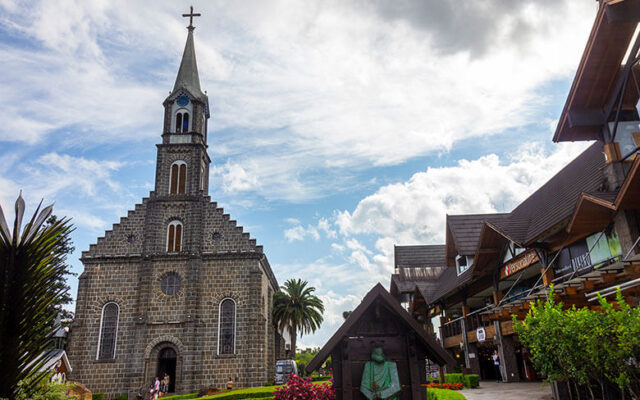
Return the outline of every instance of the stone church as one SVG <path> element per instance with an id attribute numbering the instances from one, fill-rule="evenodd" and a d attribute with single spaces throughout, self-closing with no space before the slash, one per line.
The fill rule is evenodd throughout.
<path id="1" fill-rule="evenodd" d="M 210 158 L 207 153 L 207 126 L 210 115 L 208 97 L 201 90 L 194 46 L 194 28 L 190 22 L 185 48 L 173 90 L 164 102 L 164 125 L 161 144 L 157 144 L 157 161 L 154 190 L 82 254 L 84 270 L 79 279 L 75 321 L 71 328 L 68 351 L 73 369 L 70 379 L 83 383 L 94 392 L 103 392 L 107 398 L 148 388 L 155 377 L 167 372 L 171 377 L 170 392 L 191 393 L 212 385 L 222 388 L 231 377 L 236 386 L 247 387 L 262 385 L 273 378 L 275 355 L 283 342 L 271 323 L 272 297 L 278 285 L 262 248 L 215 203 L 210 201 L 208 190 Z"/>

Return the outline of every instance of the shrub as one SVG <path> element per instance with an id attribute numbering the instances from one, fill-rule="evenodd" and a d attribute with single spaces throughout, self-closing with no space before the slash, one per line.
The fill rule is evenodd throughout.
<path id="1" fill-rule="evenodd" d="M 315 376 L 311 378 L 311 381 L 314 382 L 319 381 L 323 381 L 330 380 L 331 376 L 327 375 L 326 376 L 322 375 L 318 376 Z"/>
<path id="2" fill-rule="evenodd" d="M 273 386 L 274 386 L 274 381 L 270 381 L 272 380 L 265 382 L 264 386 L 266 387 Z"/>
<path id="3" fill-rule="evenodd" d="M 431 388 L 427 388 L 427 400 L 465 400 L 466 398 L 461 394 L 455 391 L 445 389 Z"/>
<path id="4" fill-rule="evenodd" d="M 274 400 L 294 400 L 298 399 L 313 400 L 335 400 L 335 394 L 332 380 L 327 383 L 313 385 L 311 379 L 303 379 L 295 375 L 289 375 L 289 381 L 286 386 L 278 388 L 274 393 Z"/>
<path id="5" fill-rule="evenodd" d="M 117 396 L 116 400 L 128 400 L 128 394 L 119 394 L 121 395 Z"/>
<path id="6" fill-rule="evenodd" d="M 464 386 L 468 388 L 475 388 L 479 386 L 480 379 L 478 374 L 469 374 L 468 375 L 464 375 Z"/>
<path id="7" fill-rule="evenodd" d="M 452 373 L 448 374 L 445 374 L 445 382 L 448 383 L 457 383 L 464 384 L 464 375 L 461 373 Z"/>
<path id="8" fill-rule="evenodd" d="M 92 400 L 104 400 L 104 394 L 99 392 L 97 393 L 93 393 L 92 396 Z"/>
<path id="9" fill-rule="evenodd" d="M 187 394 L 171 396 L 164 397 L 161 399 L 166 400 L 187 400 L 194 399 L 202 396 L 199 396 L 199 393 L 190 393 L 192 394 Z"/>

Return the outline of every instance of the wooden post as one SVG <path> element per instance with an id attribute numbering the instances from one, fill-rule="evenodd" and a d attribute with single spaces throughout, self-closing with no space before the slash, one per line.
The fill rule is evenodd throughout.
<path id="1" fill-rule="evenodd" d="M 422 398 L 421 395 L 420 377 L 417 364 L 417 353 L 415 339 L 414 334 L 410 334 L 406 336 L 407 346 L 407 359 L 409 364 L 411 387 L 412 395 L 412 399 L 419 400 Z"/>
<path id="2" fill-rule="evenodd" d="M 496 305 L 502 300 L 503 296 L 503 294 L 501 290 L 494 290 L 493 293 L 493 300 Z"/>
<path id="3" fill-rule="evenodd" d="M 342 354 L 342 376 L 343 396 L 343 400 L 352 400 L 353 396 L 352 389 L 351 361 L 348 352 L 348 339 L 343 339 Z"/>
<path id="4" fill-rule="evenodd" d="M 604 144 L 603 149 L 606 156 L 606 164 L 620 160 L 621 156 L 620 147 L 619 149 L 619 144 L 615 142 L 610 143 Z"/>
<path id="5" fill-rule="evenodd" d="M 543 269 L 541 270 L 543 283 L 545 286 L 549 286 L 552 282 L 554 278 L 554 272 L 552 268 L 547 268 L 545 273 L 545 268 L 541 268 Z"/>
<path id="6" fill-rule="evenodd" d="M 462 308 L 462 313 L 463 317 L 465 317 L 469 314 L 470 310 L 470 307 L 466 305 L 463 305 Z"/>
<path id="7" fill-rule="evenodd" d="M 444 384 L 445 382 L 445 377 L 444 366 L 440 365 L 439 367 L 440 379 L 440 383 Z"/>

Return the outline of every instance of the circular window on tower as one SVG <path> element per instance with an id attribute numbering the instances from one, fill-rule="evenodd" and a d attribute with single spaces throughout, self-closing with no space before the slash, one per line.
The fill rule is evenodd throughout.
<path id="1" fill-rule="evenodd" d="M 168 296 L 172 296 L 177 294 L 179 292 L 181 283 L 180 277 L 174 273 L 170 273 L 164 277 L 161 281 L 161 289 L 162 293 Z"/>

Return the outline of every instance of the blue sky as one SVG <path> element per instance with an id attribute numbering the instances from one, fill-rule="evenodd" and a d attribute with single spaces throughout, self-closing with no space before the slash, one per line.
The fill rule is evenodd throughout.
<path id="1" fill-rule="evenodd" d="M 595 16 L 597 1 L 480 1 L 476 2 L 432 1 L 272 1 L 195 1 L 193 6 L 204 15 L 196 20 L 195 42 L 202 88 L 208 92 L 213 109 L 209 135 L 211 163 L 210 195 L 263 245 L 279 282 L 299 277 L 310 281 L 327 305 L 326 322 L 318 333 L 300 338 L 299 345 L 322 345 L 342 321 L 341 312 L 352 309 L 378 280 L 388 287 L 393 265 L 393 244 L 442 243 L 445 214 L 509 211 L 581 151 L 585 144 L 551 144 L 551 137 Z M 0 203 L 9 215 L 18 192 L 22 189 L 31 210 L 38 201 L 55 202 L 55 213 L 74 218 L 76 252 L 71 259 L 75 273 L 83 270 L 77 257 L 146 195 L 154 185 L 155 145 L 160 139 L 164 97 L 173 86 L 186 36 L 184 14 L 191 3 L 183 1 L 0 1 L 0 160 L 4 167 L 0 179 Z M 77 280 L 71 280 L 74 297 Z"/>

